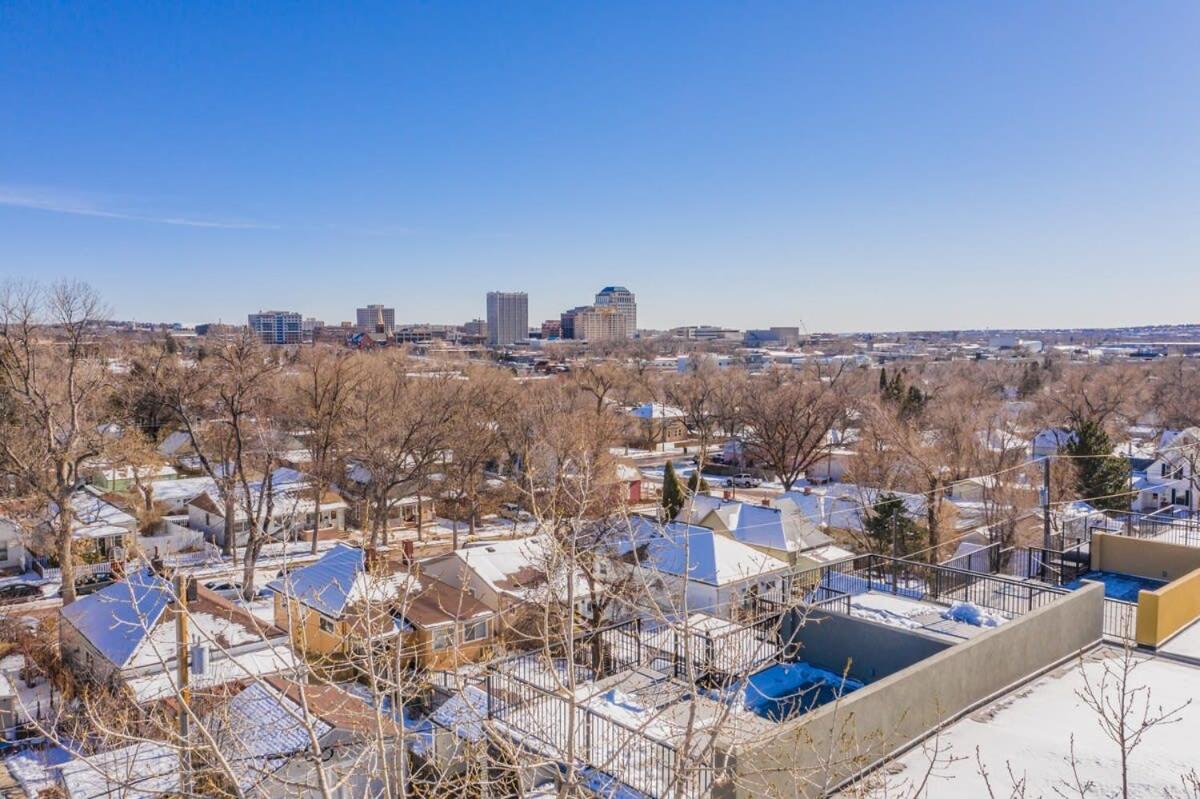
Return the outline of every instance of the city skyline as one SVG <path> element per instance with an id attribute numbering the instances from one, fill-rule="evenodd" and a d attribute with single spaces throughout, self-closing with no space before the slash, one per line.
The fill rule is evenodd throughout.
<path id="1" fill-rule="evenodd" d="M 553 319 L 592 286 L 635 285 L 644 329 L 708 322 L 741 328 L 788 323 L 829 331 L 1120 325 L 1194 321 L 1190 300 L 1200 289 L 1198 250 L 1200 87 L 1193 51 L 1200 14 L 1195 4 L 1165 3 L 1148 10 L 1126 4 L 884 7 L 725 6 L 697 11 L 686 4 L 504 7 L 390 7 L 337 13 L 308 4 L 195 13 L 177 8 L 90 7 L 70 13 L 39 3 L 7 5 L 0 48 L 1 98 L 18 123 L 0 127 L 0 270 L 6 278 L 85 278 L 103 292 L 117 318 L 238 321 L 254 308 L 284 307 L 331 321 L 349 319 L 363 296 L 384 298 L 403 320 L 458 322 L 481 315 L 479 296 L 497 284 L 529 291 L 531 320 Z M 1150 308 L 1129 301 L 1135 276 L 1152 272 L 1173 287 Z"/>

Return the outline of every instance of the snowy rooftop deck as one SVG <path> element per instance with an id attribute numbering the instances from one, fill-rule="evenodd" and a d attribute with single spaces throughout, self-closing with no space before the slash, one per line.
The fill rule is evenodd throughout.
<path id="1" fill-rule="evenodd" d="M 935 743 L 932 739 L 902 755 L 894 764 L 868 776 L 850 792 L 855 796 L 907 796 L 924 781 L 920 795 L 928 799 L 1017 794 L 1008 773 L 1025 782 L 1020 796 L 1072 795 L 1072 743 L 1081 780 L 1093 784 L 1087 795 L 1120 796 L 1120 749 L 1103 734 L 1097 715 L 1079 696 L 1089 683 L 1097 691 L 1106 666 L 1121 674 L 1122 650 L 1110 646 L 1091 651 L 1084 661 L 1067 664 L 964 717 L 943 730 Z M 1180 790 L 1181 780 L 1196 768 L 1195 740 L 1200 736 L 1200 708 L 1193 703 L 1180 711 L 1177 723 L 1150 728 L 1130 759 L 1130 796 L 1168 796 Z M 1192 699 L 1200 677 L 1200 667 L 1164 659 L 1134 655 L 1137 665 L 1130 673 L 1129 687 L 1143 688 L 1141 704 L 1148 692 L 1150 710 L 1177 708 Z M 1105 697 L 1117 699 L 1114 678 L 1110 677 Z M 980 773 L 981 762 L 991 782 L 990 791 Z"/>
<path id="2" fill-rule="evenodd" d="M 917 630 L 950 640 L 959 641 L 973 637 L 1008 621 L 1008 617 L 1001 613 L 964 602 L 945 604 L 874 591 L 850 596 L 850 612 L 853 616 L 905 629 Z"/>

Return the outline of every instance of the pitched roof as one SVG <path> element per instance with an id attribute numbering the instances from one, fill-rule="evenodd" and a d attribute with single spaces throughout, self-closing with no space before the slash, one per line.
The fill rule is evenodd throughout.
<path id="1" fill-rule="evenodd" d="M 105 658 L 118 667 L 127 666 L 151 630 L 155 628 L 173 597 L 173 592 L 166 580 L 146 570 L 140 570 L 131 574 L 124 580 L 113 584 L 63 607 L 60 614 L 91 643 Z"/>
<path id="2" fill-rule="evenodd" d="M 339 543 L 323 555 L 317 562 L 288 573 L 267 585 L 268 589 L 292 598 L 329 617 L 340 618 L 354 603 L 370 600 L 385 602 L 398 596 L 401 589 L 418 590 L 421 582 L 405 571 L 382 577 L 369 574 L 366 568 L 366 554 L 363 549 Z"/>
<path id="3" fill-rule="evenodd" d="M 656 570 L 715 586 L 725 585 L 787 570 L 787 564 L 740 542 L 718 534 L 708 528 L 672 522 L 663 525 L 641 516 L 630 518 L 630 535 L 628 540 L 616 542 L 625 559 Z"/>

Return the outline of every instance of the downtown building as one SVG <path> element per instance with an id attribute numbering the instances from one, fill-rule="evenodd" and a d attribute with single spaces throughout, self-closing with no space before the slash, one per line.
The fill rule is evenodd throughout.
<path id="1" fill-rule="evenodd" d="M 381 304 L 372 304 L 365 307 L 356 309 L 356 331 L 370 337 L 377 342 L 392 340 L 396 331 L 395 316 L 395 309 L 386 307 Z"/>
<path id="2" fill-rule="evenodd" d="M 607 286 L 595 295 L 595 308 L 614 308 L 622 312 L 625 322 L 623 338 L 635 338 L 637 327 L 637 307 L 634 293 L 623 286 Z"/>
<path id="3" fill-rule="evenodd" d="M 486 299 L 487 309 L 487 340 L 489 345 L 495 347 L 506 347 L 527 339 L 529 335 L 528 320 L 528 295 L 524 292 L 504 292 L 494 291 L 487 293 Z"/>
<path id="4" fill-rule="evenodd" d="M 303 321 L 300 313 L 288 311 L 260 311 L 248 315 L 248 325 L 263 343 L 276 345 L 299 344 L 303 339 Z"/>

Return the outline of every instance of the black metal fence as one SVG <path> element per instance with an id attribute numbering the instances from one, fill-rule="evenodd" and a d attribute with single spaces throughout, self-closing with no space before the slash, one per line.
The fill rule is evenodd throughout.
<path id="1" fill-rule="evenodd" d="M 1092 532 L 1111 532 L 1139 538 L 1151 539 L 1188 546 L 1200 547 L 1200 513 L 1187 513 L 1174 515 L 1154 514 L 1147 514 L 1132 512 L 1109 512 L 1110 519 L 1119 525 L 1119 531 L 1097 524 L 1089 527 L 1089 537 Z"/>
<path id="2" fill-rule="evenodd" d="M 892 594 L 912 599 L 948 603 L 956 601 L 967 602 L 1014 617 L 1030 612 L 1067 593 L 1064 589 L 1025 581 L 1005 576 L 964 570 L 942 565 L 932 565 L 879 555 L 873 555 L 851 561 L 819 567 L 795 575 L 798 583 L 815 586 L 808 594 L 808 601 L 819 601 L 831 591 L 852 595 L 873 591 Z"/>

